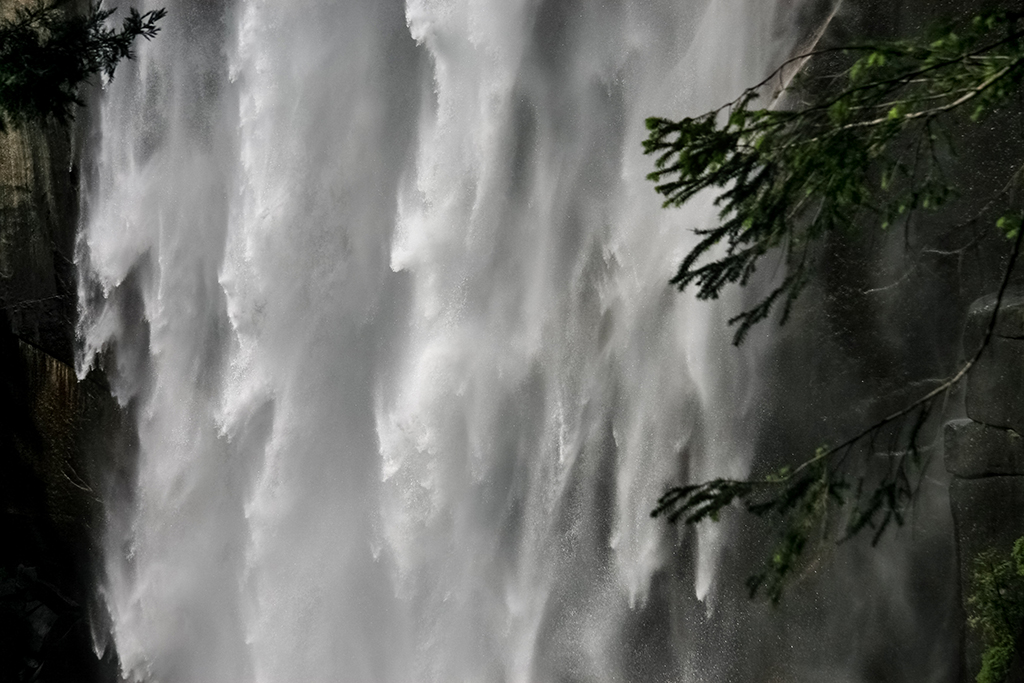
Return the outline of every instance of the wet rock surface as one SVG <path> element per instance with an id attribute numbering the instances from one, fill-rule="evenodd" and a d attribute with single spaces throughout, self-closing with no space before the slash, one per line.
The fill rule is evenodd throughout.
<path id="1" fill-rule="evenodd" d="M 1014 294 L 1004 299 L 990 339 L 969 376 L 966 407 L 968 417 L 978 422 L 997 427 L 1013 429 L 1019 434 L 1024 433 L 1024 297 Z M 972 305 L 964 338 L 964 354 L 971 354 L 981 346 L 990 323 L 995 304 L 995 297 L 986 297 Z"/>
<path id="2" fill-rule="evenodd" d="M 988 477 L 1003 475 L 1024 475 L 1024 440 L 1019 433 L 1011 429 L 998 428 L 968 419 L 950 421 L 945 427 L 945 458 L 947 471 L 957 477 L 966 478 Z"/>
<path id="3" fill-rule="evenodd" d="M 0 539 L 0 681 L 115 681 L 116 665 L 111 651 L 101 659 L 94 653 L 93 632 L 99 528 L 102 512 L 95 488 L 101 459 L 121 449 L 121 412 L 100 378 L 78 381 L 72 366 L 77 302 L 73 259 L 77 214 L 78 177 L 71 131 L 54 126 L 29 125 L 0 134 L 0 406 Z M 0 11 L 5 14 L 15 5 L 9 2 Z"/>
<path id="4" fill-rule="evenodd" d="M 101 518 L 99 499 L 91 484 L 97 479 L 97 464 L 85 455 L 115 452 L 118 447 L 120 412 L 103 387 L 89 381 L 79 382 L 69 366 L 15 337 L 5 316 L 0 322 L 0 400 L 6 408 L 0 412 L 0 499 L 3 503 L 0 527 L 0 627 L 5 637 L 0 639 L 0 681 L 86 681 L 111 680 L 113 660 L 101 661 L 94 653 L 91 627 L 96 579 L 98 522 Z"/>
<path id="5" fill-rule="evenodd" d="M 1024 402 L 1024 298 L 1017 289 L 1004 296 L 995 321 L 996 295 L 989 295 L 977 300 L 970 308 L 963 338 L 964 356 L 970 359 L 982 345 L 991 326 L 991 336 L 967 379 L 966 410 L 969 419 L 953 420 L 945 425 L 945 468 L 953 476 L 949 492 L 956 536 L 961 589 L 965 604 L 972 591 L 977 558 L 988 551 L 1008 556 L 1015 540 L 1024 535 Z M 964 639 L 965 681 L 973 679 L 973 672 L 980 670 L 983 647 L 978 633 L 967 628 Z M 1016 661 L 1011 680 L 1024 680 L 1021 663 Z"/>

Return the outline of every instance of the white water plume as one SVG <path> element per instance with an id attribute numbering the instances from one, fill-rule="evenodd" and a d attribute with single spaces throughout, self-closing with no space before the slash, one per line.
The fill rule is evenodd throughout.
<path id="1" fill-rule="evenodd" d="M 750 435 L 744 432 L 757 343 L 733 350 L 721 307 L 695 303 L 666 285 L 696 227 L 711 221 L 712 206 L 665 212 L 645 176 L 652 163 L 641 155 L 645 116 L 698 114 L 740 93 L 786 48 L 774 31 L 775 5 L 761 0 L 654 1 L 382 0 L 251 0 L 235 3 L 170 0 L 163 33 L 118 73 L 103 102 L 80 250 L 84 302 L 80 372 L 99 362 L 138 424 L 137 459 L 111 491 L 104 595 L 125 677 L 151 682 L 639 681 L 666 660 L 679 680 L 715 679 L 713 667 L 694 674 L 692 644 L 679 634 L 648 633 L 649 647 L 623 641 L 648 607 L 652 580 L 669 569 L 677 536 L 648 515 L 659 494 L 686 471 L 694 478 L 747 473 Z M 695 589 L 703 600 L 713 589 L 722 537 L 709 534 L 700 540 Z"/>

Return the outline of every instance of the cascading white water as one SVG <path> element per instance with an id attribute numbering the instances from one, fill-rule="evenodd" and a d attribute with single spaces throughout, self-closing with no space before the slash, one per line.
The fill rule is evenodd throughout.
<path id="1" fill-rule="evenodd" d="M 724 102 L 758 77 L 786 45 L 776 31 L 775 3 L 757 0 L 575 2 L 571 0 L 278 0 L 170 1 L 163 32 L 110 84 L 102 108 L 80 252 L 84 302 L 80 373 L 101 362 L 138 423 L 138 461 L 111 496 L 104 595 L 126 678 L 154 682 L 641 681 L 664 662 L 684 680 L 714 679 L 713 669 L 698 671 L 686 637 L 637 629 L 653 580 L 671 559 L 672 535 L 647 515 L 664 487 L 678 479 L 684 450 L 691 476 L 742 475 L 747 467 L 745 421 L 756 341 L 743 354 L 730 348 L 721 310 L 675 294 L 666 283 L 692 239 L 686 228 L 710 221 L 710 206 L 666 213 L 644 177 L 651 165 L 640 151 L 645 116 L 696 114 Z M 720 540 L 711 530 L 700 539 L 695 591 L 703 599 L 712 591 Z"/>

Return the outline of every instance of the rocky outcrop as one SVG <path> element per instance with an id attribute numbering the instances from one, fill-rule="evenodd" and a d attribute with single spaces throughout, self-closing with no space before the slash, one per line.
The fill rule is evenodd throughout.
<path id="1" fill-rule="evenodd" d="M 966 409 L 968 417 L 980 423 L 1010 430 L 1017 434 L 1024 434 L 1024 295 L 1015 293 L 1005 298 L 1001 306 L 991 339 L 969 376 Z M 964 337 L 964 350 L 972 350 L 980 347 L 996 304 L 994 295 L 978 300 L 971 308 Z"/>
<path id="2" fill-rule="evenodd" d="M 953 477 L 950 487 L 950 503 L 953 514 L 962 596 L 971 595 L 976 558 L 990 550 L 1007 556 L 1015 540 L 1024 534 L 1024 422 L 1024 296 L 1012 294 L 1003 300 L 990 341 L 969 376 L 966 395 L 967 419 L 950 421 L 945 427 L 945 461 L 947 470 Z M 969 354 L 980 347 L 995 310 L 995 296 L 981 298 L 971 306 L 964 334 L 964 350 Z M 969 630 L 965 634 L 964 652 L 965 666 L 964 681 L 971 681 L 981 666 L 982 645 L 978 634 Z"/>

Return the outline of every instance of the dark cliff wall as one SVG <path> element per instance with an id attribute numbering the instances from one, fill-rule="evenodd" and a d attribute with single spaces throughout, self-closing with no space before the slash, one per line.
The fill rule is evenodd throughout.
<path id="1" fill-rule="evenodd" d="M 974 351 L 978 340 L 964 334 L 973 302 L 998 290 L 1012 244 L 995 229 L 995 214 L 972 226 L 968 222 L 1024 161 L 1024 128 L 1019 110 L 975 124 L 963 121 L 950 128 L 957 154 L 950 167 L 961 197 L 939 211 L 921 216 L 913 225 L 884 230 L 866 221 L 850 234 L 834 234 L 821 246 L 815 278 L 784 328 L 767 322 L 754 335 L 770 336 L 749 418 L 757 426 L 755 473 L 808 459 L 819 446 L 839 443 L 919 397 L 953 374 Z M 971 562 L 980 550 L 998 546 L 1008 552 L 1008 542 L 1024 533 L 1024 477 L 1003 476 L 1024 470 L 1024 462 L 1016 462 L 1014 472 L 971 474 L 953 482 L 943 463 L 943 423 L 948 419 L 969 418 L 992 425 L 964 402 L 964 385 L 942 405 L 937 404 L 921 435 L 923 474 L 916 503 L 900 528 L 892 527 L 873 549 L 870 531 L 839 545 L 829 542 L 811 550 L 779 609 L 745 604 L 744 578 L 758 571 L 778 540 L 776 520 L 756 520 L 738 514 L 727 521 L 741 540 L 726 547 L 720 585 L 728 603 L 710 611 L 695 602 L 682 610 L 688 622 L 704 625 L 693 638 L 711 643 L 734 638 L 745 654 L 731 663 L 733 680 L 973 681 L 978 669 L 978 641 L 966 634 L 962 598 L 970 589 Z M 938 19 L 975 13 L 982 2 L 845 0 L 838 5 L 826 0 L 803 5 L 808 26 L 827 19 L 817 47 L 856 44 L 868 39 L 918 35 Z M 1024 375 L 989 365 L 986 377 L 971 382 L 971 394 L 1013 412 L 1004 397 L 1021 391 Z M 877 473 L 895 461 L 892 434 L 883 432 L 878 440 L 866 440 L 854 454 Z M 834 75 L 844 66 L 838 55 L 806 63 L 808 77 Z M 1002 368 L 1024 360 L 1007 339 L 999 342 L 1004 359 L 991 361 Z M 1013 273 L 1015 286 L 1024 285 L 1024 267 Z M 997 436 L 1011 438 L 1004 420 Z M 682 581 L 692 581 L 692 574 L 682 571 Z"/>
<path id="2" fill-rule="evenodd" d="M 102 510 L 93 486 L 102 460 L 122 450 L 121 411 L 98 376 L 79 382 L 73 368 L 76 303 L 76 283 L 73 263 L 77 220 L 77 174 L 70 131 L 52 126 L 31 125 L 0 135 L 0 406 L 0 540 L 0 681 L 84 681 L 109 679 L 113 673 L 110 653 L 103 663 L 95 656 L 91 627 Z"/>
<path id="3" fill-rule="evenodd" d="M 91 482 L 96 481 L 97 456 L 118 451 L 120 412 L 104 386 L 92 381 L 79 382 L 70 366 L 13 335 L 4 320 L 0 325 L 0 400 L 5 407 L 0 412 L 0 499 L 4 504 L 0 524 L 0 631 L 0 680 L 77 681 L 106 680 L 111 673 L 110 660 L 100 663 L 93 651 L 91 624 L 98 555 L 95 550 L 103 514 Z"/>
<path id="4" fill-rule="evenodd" d="M 1006 271 L 1011 245 L 994 227 L 995 213 L 978 214 L 1024 161 L 1024 117 L 1019 107 L 973 125 L 963 117 L 950 127 L 956 155 L 949 166 L 960 197 L 938 213 L 927 215 L 903 234 L 867 239 L 838 240 L 829 253 L 831 269 L 821 275 L 820 311 L 808 314 L 808 321 L 827 330 L 816 342 L 842 348 L 841 338 L 850 339 L 838 356 L 852 372 L 845 381 L 825 390 L 827 404 L 848 433 L 856 420 L 875 419 L 931 388 L 941 378 L 950 376 L 977 351 L 994 308 L 994 296 Z M 968 377 L 928 425 L 930 468 L 925 477 L 945 486 L 932 486 L 931 496 L 939 506 L 948 493 L 952 527 L 946 542 L 936 535 L 929 552 L 915 551 L 919 559 L 909 566 L 912 579 L 935 587 L 930 600 L 951 592 L 956 597 L 960 655 L 952 680 L 973 681 L 981 666 L 980 635 L 966 627 L 966 601 L 972 592 L 976 560 L 983 551 L 1007 555 L 1014 539 L 1024 534 L 1024 453 L 1017 445 L 1024 414 L 1023 347 L 1012 327 L 1020 312 L 1024 270 L 1018 263 L 1010 275 L 1011 289 L 993 339 Z M 858 35 L 902 36 L 921 32 L 938 18 L 964 17 L 997 3 L 860 0 L 832 39 L 845 42 Z M 922 624 L 927 639 L 943 637 L 926 618 Z M 1024 680 L 1024 670 L 1017 667 L 1010 680 Z M 1001 6 L 1019 9 L 1019 3 L 1005 1 Z M 943 431 L 941 423 L 944 418 L 955 418 Z"/>
<path id="5" fill-rule="evenodd" d="M 955 155 L 950 160 L 950 179 L 961 195 L 938 212 L 922 214 L 914 223 L 885 231 L 867 222 L 854 234 L 832 236 L 822 250 L 822 259 L 813 286 L 766 363 L 765 413 L 762 420 L 761 450 L 767 463 L 840 442 L 919 397 L 958 370 L 980 345 L 979 321 L 984 315 L 975 302 L 999 289 L 1012 245 L 994 226 L 997 213 L 978 214 L 1024 161 L 1024 120 L 1019 109 L 973 124 L 963 117 L 949 126 Z M 833 634 L 835 648 L 856 648 L 878 663 L 860 673 L 867 680 L 973 680 L 981 665 L 978 637 L 966 630 L 962 599 L 970 593 L 974 558 L 983 550 L 1009 551 L 1009 544 L 1024 531 L 1024 477 L 992 476 L 984 466 L 950 476 L 944 469 L 943 421 L 966 416 L 1006 437 L 1016 420 L 1002 413 L 1021 411 L 1024 405 L 1008 400 L 1022 389 L 1017 342 L 998 336 L 969 381 L 933 409 L 921 438 L 924 473 L 920 480 L 919 497 L 903 528 L 893 530 L 875 551 L 862 538 L 835 552 L 836 577 L 811 579 L 812 589 L 863 591 L 861 600 L 834 600 L 855 635 Z M 819 45 L 855 44 L 867 37 L 897 38 L 922 33 L 939 19 L 968 16 L 982 7 L 982 2 L 948 2 L 845 0 Z M 877 472 L 893 460 L 891 431 L 859 446 Z M 834 72 L 838 58 L 810 65 L 813 73 Z M 1015 288 L 1024 285 L 1024 268 L 1016 267 L 1010 278 Z M 1000 457 L 1014 458 L 1005 449 Z"/>

